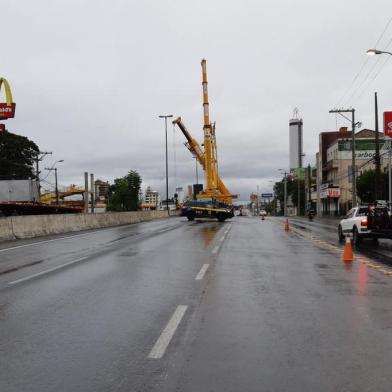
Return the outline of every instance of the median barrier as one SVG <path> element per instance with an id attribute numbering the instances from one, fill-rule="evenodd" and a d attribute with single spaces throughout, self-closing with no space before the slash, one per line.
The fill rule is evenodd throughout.
<path id="1" fill-rule="evenodd" d="M 0 241 L 23 238 L 27 238 L 85 230 L 124 225 L 168 217 L 167 211 L 134 211 L 132 212 L 114 212 L 91 214 L 65 214 L 20 216 L 0 218 Z"/>
<path id="2" fill-rule="evenodd" d="M 48 215 L 33 215 L 29 216 L 15 216 L 11 217 L 12 229 L 15 238 L 26 238 L 38 236 L 43 236 L 51 233 L 50 223 L 50 219 Z"/>
<path id="3" fill-rule="evenodd" d="M 8 218 L 0 218 L 0 241 L 2 240 L 4 240 L 2 241 L 15 239 L 15 237 L 12 230 L 12 223 L 10 219 Z"/>

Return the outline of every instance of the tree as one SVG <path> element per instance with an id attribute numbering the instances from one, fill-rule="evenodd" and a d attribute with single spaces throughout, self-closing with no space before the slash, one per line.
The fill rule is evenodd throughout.
<path id="1" fill-rule="evenodd" d="M 34 172 L 34 160 L 37 156 L 39 152 L 39 147 L 32 141 L 26 137 L 8 132 L 0 133 L 0 179 L 21 179 L 36 178 L 36 174 Z"/>
<path id="2" fill-rule="evenodd" d="M 300 181 L 300 195 L 301 213 L 304 214 L 305 197 L 304 180 L 291 179 L 290 176 L 287 180 L 287 199 L 291 198 L 293 205 L 297 207 L 298 205 L 298 181 Z M 280 201 L 281 213 L 283 213 L 284 207 L 284 179 L 275 183 L 274 188 L 275 197 Z"/>
<path id="3" fill-rule="evenodd" d="M 108 196 L 109 200 L 108 209 L 110 211 L 134 211 L 138 210 L 139 204 L 139 199 L 140 187 L 142 180 L 139 174 L 135 171 L 132 170 L 125 176 L 114 180 L 114 184 L 110 187 Z"/>
<path id="4" fill-rule="evenodd" d="M 300 214 L 304 214 L 305 212 L 305 197 L 304 180 L 300 180 L 297 179 L 290 181 L 290 194 L 292 202 L 294 206 L 298 207 L 298 201 L 300 202 Z M 298 198 L 298 180 L 299 182 L 299 190 L 300 196 L 299 201 Z"/>
<path id="5" fill-rule="evenodd" d="M 363 203 L 371 203 L 375 201 L 375 169 L 369 169 L 364 171 L 357 179 L 356 184 L 357 190 L 357 194 Z M 380 183 L 381 194 L 380 196 L 382 200 L 388 200 L 388 174 L 384 172 L 380 176 Z"/>

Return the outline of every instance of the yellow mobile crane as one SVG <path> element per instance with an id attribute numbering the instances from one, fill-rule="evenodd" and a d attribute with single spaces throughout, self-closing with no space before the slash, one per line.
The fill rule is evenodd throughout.
<path id="1" fill-rule="evenodd" d="M 204 124 L 203 128 L 204 136 L 204 151 L 199 144 L 190 134 L 183 123 L 180 116 L 174 120 L 172 124 L 177 124 L 187 140 L 186 146 L 197 159 L 204 171 L 205 175 L 205 189 L 196 195 L 197 200 L 186 202 L 182 211 L 181 215 L 186 216 L 189 220 L 193 220 L 197 217 L 217 218 L 220 221 L 233 217 L 233 212 L 232 199 L 237 197 L 237 195 L 232 195 L 219 176 L 218 172 L 217 151 L 215 132 L 215 123 L 211 125 L 209 114 L 208 89 L 206 62 L 204 58 L 201 63 L 202 69 L 203 102 L 204 116 Z"/>

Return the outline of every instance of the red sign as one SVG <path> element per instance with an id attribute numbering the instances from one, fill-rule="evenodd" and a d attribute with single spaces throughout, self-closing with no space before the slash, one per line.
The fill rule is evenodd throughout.
<path id="1" fill-rule="evenodd" d="M 15 103 L 13 103 L 10 105 L 9 105 L 6 103 L 0 103 L 0 120 L 8 119 L 9 118 L 13 118 L 15 114 Z"/>
<path id="2" fill-rule="evenodd" d="M 384 112 L 384 134 L 387 136 L 392 137 L 392 112 L 390 111 L 388 112 Z"/>

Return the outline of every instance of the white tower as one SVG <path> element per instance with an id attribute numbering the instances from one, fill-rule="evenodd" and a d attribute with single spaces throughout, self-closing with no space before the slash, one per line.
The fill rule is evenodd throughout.
<path id="1" fill-rule="evenodd" d="M 302 167 L 303 166 L 302 162 L 303 154 L 303 123 L 302 119 L 298 118 L 298 110 L 297 107 L 294 111 L 294 118 L 289 120 L 289 134 L 290 156 L 290 170 Z"/>

